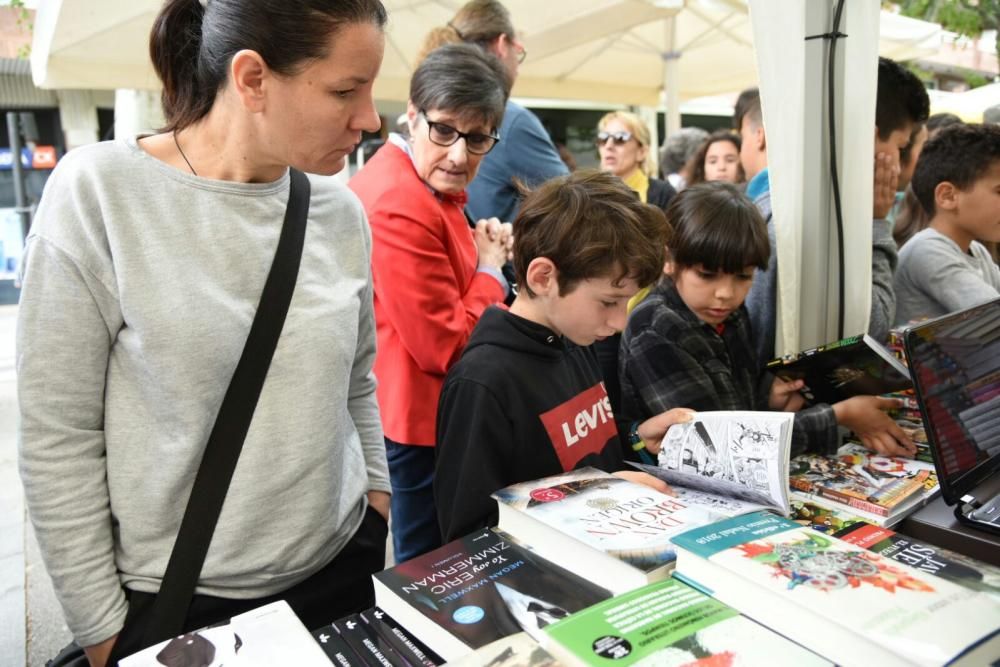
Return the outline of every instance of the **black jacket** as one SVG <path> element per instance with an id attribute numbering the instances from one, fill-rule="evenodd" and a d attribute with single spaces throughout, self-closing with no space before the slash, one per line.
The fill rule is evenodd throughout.
<path id="1" fill-rule="evenodd" d="M 612 473 L 624 468 L 617 427 L 593 350 L 566 342 L 549 329 L 492 306 L 485 311 L 472 334 L 463 355 L 447 375 L 438 407 L 434 494 L 443 540 L 450 541 L 476 529 L 497 524 L 497 505 L 489 494 L 506 486 L 590 465 Z"/>
<path id="2" fill-rule="evenodd" d="M 675 189 L 669 182 L 654 178 L 650 178 L 647 194 L 647 203 L 658 207 L 665 211 L 670 201 L 677 193 Z"/>

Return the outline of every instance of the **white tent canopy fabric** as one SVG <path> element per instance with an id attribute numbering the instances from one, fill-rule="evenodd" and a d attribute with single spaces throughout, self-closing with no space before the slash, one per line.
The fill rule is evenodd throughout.
<path id="1" fill-rule="evenodd" d="M 668 63 L 677 62 L 677 99 L 682 100 L 741 89 L 757 82 L 746 0 L 547 0 L 504 0 L 529 52 L 513 93 L 517 96 L 601 101 L 607 103 L 659 106 Z M 161 3 L 156 0 L 42 0 L 37 12 L 31 66 L 36 85 L 43 88 L 156 89 L 159 85 L 148 59 L 148 33 Z M 384 0 L 390 16 L 385 59 L 375 94 L 378 99 L 405 100 L 416 54 L 428 30 L 445 24 L 463 3 L 459 0 Z M 881 12 L 879 53 L 898 59 L 912 58 L 939 48 L 940 26 Z M 669 34 L 676 35 L 670 47 Z"/>

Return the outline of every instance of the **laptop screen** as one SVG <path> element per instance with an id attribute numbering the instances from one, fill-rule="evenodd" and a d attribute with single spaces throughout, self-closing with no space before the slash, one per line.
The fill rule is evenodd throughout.
<path id="1" fill-rule="evenodd" d="M 955 504 L 974 487 L 1000 467 L 1000 298 L 981 305 L 917 325 L 907 330 L 905 337 L 906 352 L 934 458 L 943 496 L 948 504 Z"/>

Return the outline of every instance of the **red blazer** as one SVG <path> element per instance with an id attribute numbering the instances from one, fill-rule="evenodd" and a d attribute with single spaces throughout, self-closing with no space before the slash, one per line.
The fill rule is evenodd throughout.
<path id="1" fill-rule="evenodd" d="M 502 285 L 489 274 L 477 272 L 477 250 L 472 231 L 463 212 L 465 194 L 453 197 L 434 194 L 417 174 L 408 154 L 389 142 L 348 183 L 361 200 L 372 228 L 372 261 L 377 348 L 374 370 L 378 381 L 377 392 L 385 436 L 401 444 L 434 446 L 436 413 L 443 380 L 451 365 L 459 358 L 478 319 L 487 306 L 504 300 Z"/>

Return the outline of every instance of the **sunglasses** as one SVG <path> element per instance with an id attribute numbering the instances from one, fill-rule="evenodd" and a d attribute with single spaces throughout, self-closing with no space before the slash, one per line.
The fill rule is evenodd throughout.
<path id="1" fill-rule="evenodd" d="M 598 146 L 604 146 L 609 139 L 613 141 L 615 145 L 621 146 L 631 140 L 633 135 L 627 131 L 614 132 L 610 133 L 605 131 L 599 131 L 596 136 L 595 143 Z"/>

